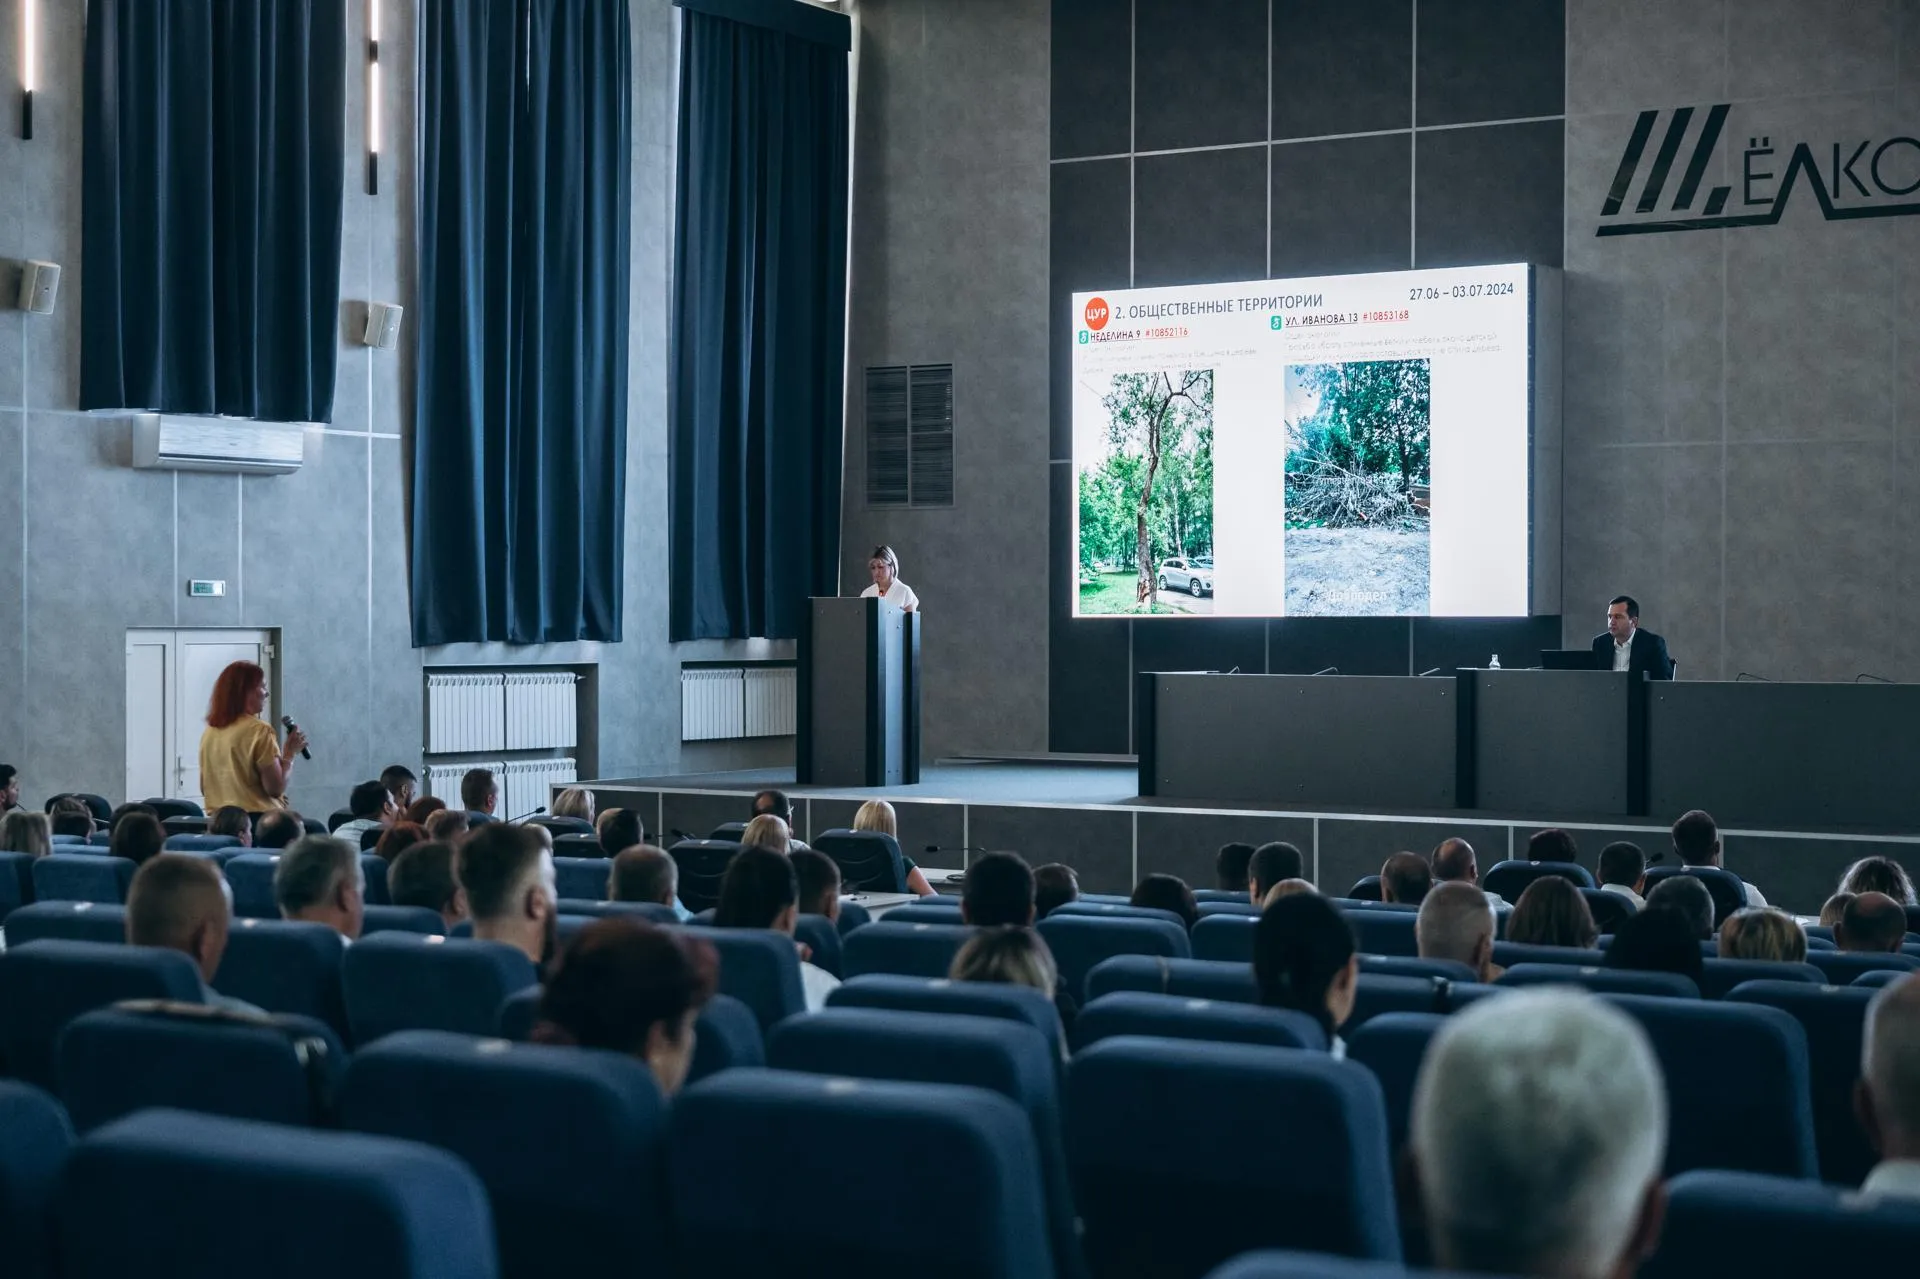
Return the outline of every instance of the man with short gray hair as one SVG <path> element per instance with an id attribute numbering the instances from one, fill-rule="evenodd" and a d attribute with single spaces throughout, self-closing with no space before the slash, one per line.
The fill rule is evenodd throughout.
<path id="1" fill-rule="evenodd" d="M 1492 949 L 1495 927 L 1494 910 L 1486 892 L 1463 881 L 1450 881 L 1435 886 L 1421 903 L 1415 926 L 1419 958 L 1461 962 L 1474 970 L 1478 981 L 1491 982 L 1503 971 L 1492 963 Z"/>
<path id="2" fill-rule="evenodd" d="M 1667 1140 L 1667 1105 L 1663 1076 L 1645 1034 L 1632 1018 L 1591 995 L 1563 988 L 1535 988 L 1476 1002 L 1450 1017 L 1433 1039 L 1415 1091 L 1409 1137 L 1436 1268 L 1557 1279 L 1625 1279 L 1655 1247 L 1666 1203 L 1661 1173 Z"/>
<path id="3" fill-rule="evenodd" d="M 329 836 L 309 835 L 296 840 L 279 858 L 274 875 L 274 897 L 284 919 L 326 923 L 350 941 L 359 937 L 364 922 L 364 879 L 358 851 L 342 840 Z"/>
<path id="4" fill-rule="evenodd" d="M 1871 1001 L 1863 1032 L 1860 1080 L 1855 1085 L 1856 1110 L 1865 1133 L 1881 1159 L 1862 1184 L 1862 1192 L 1920 1201 L 1920 981 L 1909 975 L 1883 988 Z"/>

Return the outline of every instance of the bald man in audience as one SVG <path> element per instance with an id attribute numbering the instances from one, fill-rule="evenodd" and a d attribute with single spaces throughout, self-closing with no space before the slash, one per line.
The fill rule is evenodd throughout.
<path id="1" fill-rule="evenodd" d="M 1855 1086 L 1856 1110 L 1863 1130 L 1881 1159 L 1862 1184 L 1862 1193 L 1920 1201 L 1920 978 L 1908 976 L 1881 989 L 1869 1006 L 1862 1039 L 1861 1076 Z"/>
<path id="2" fill-rule="evenodd" d="M 219 968 L 228 943 L 231 915 L 231 892 L 217 865 L 209 859 L 176 853 L 161 853 L 144 863 L 131 881 L 125 911 L 126 940 L 130 945 L 163 948 L 181 952 L 193 960 L 200 974 L 204 1003 L 224 1011 L 264 1016 L 256 1006 L 218 994 L 210 984 Z"/>
<path id="3" fill-rule="evenodd" d="M 1424 900 L 1433 886 L 1433 876 L 1426 860 L 1411 852 L 1399 852 L 1392 855 L 1383 866 L 1381 873 L 1382 901 L 1390 903 L 1417 905 Z"/>
<path id="4" fill-rule="evenodd" d="M 1416 936 L 1419 958 L 1455 961 L 1473 969 L 1479 982 L 1492 982 L 1504 971 L 1491 960 L 1496 915 L 1485 892 L 1465 883 L 1455 882 L 1438 885 L 1425 897 L 1416 920 Z"/>
<path id="5" fill-rule="evenodd" d="M 1431 877 L 1435 883 L 1460 882 L 1481 888 L 1476 854 L 1471 844 L 1463 838 L 1451 837 L 1441 842 L 1433 851 L 1430 858 Z M 1488 897 L 1497 907 L 1501 902 L 1501 897 L 1488 892 Z"/>
<path id="6" fill-rule="evenodd" d="M 1863 953 L 1899 953 L 1903 944 L 1907 925 L 1905 909 L 1890 896 L 1877 892 L 1857 894 L 1843 909 L 1839 924 L 1834 929 L 1834 939 L 1838 950 Z"/>
<path id="7" fill-rule="evenodd" d="M 1541 986 L 1475 1002 L 1447 1019 L 1431 1043 L 1415 1088 L 1408 1143 L 1436 1270 L 1561 1279 L 1627 1279 L 1656 1246 L 1666 1206 L 1662 1169 L 1667 1141 L 1667 1102 L 1662 1071 L 1645 1033 L 1633 1018 L 1593 996 L 1565 988 Z"/>
<path id="8" fill-rule="evenodd" d="M 326 923 L 350 941 L 359 938 L 364 920 L 364 877 L 358 851 L 345 841 L 329 836 L 307 835 L 291 844 L 276 863 L 273 883 L 276 902 L 285 920 Z"/>

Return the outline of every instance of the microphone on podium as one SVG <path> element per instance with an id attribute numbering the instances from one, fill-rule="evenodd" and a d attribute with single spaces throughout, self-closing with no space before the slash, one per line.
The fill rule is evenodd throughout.
<path id="1" fill-rule="evenodd" d="M 534 816 L 546 813 L 548 809 L 544 804 L 532 810 L 507 820 L 506 824 L 518 824 Z"/>

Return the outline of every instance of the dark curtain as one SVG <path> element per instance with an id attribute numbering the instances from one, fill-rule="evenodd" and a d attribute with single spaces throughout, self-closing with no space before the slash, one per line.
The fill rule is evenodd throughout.
<path id="1" fill-rule="evenodd" d="M 345 131 L 346 0 L 92 0 L 88 9 L 83 91 L 82 409 L 140 409 L 288 421 L 329 421 L 336 373 Z"/>
<path id="2" fill-rule="evenodd" d="M 743 5 L 737 12 L 767 11 L 773 26 L 719 15 L 720 0 L 684 7 L 671 395 L 671 639 L 797 636 L 807 596 L 837 592 L 841 488 L 848 163 L 848 27 L 846 18 L 797 5 Z"/>
<path id="3" fill-rule="evenodd" d="M 626 0 L 421 0 L 419 34 L 419 352 L 413 456 L 413 629 L 416 646 L 483 640 L 520 644 L 621 638 L 630 245 L 630 49 Z"/>

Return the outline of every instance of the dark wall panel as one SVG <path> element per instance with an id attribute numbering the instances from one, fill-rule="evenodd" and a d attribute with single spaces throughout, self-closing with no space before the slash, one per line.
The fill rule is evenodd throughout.
<path id="1" fill-rule="evenodd" d="M 1260 0 L 1135 0 L 1137 17 L 1135 50 L 1138 91 L 1135 96 L 1135 147 L 1140 152 L 1262 141 L 1266 138 L 1268 6 Z"/>
<path id="2" fill-rule="evenodd" d="M 1417 134 L 1415 176 L 1417 193 L 1416 266 L 1424 268 L 1520 261 L 1559 267 L 1563 260 L 1564 218 L 1564 124 L 1557 121 L 1443 130 Z"/>
<path id="3" fill-rule="evenodd" d="M 1418 673 L 1438 666 L 1449 672 L 1458 667 L 1484 667 L 1496 652 L 1505 668 L 1538 666 L 1541 650 L 1562 648 L 1560 618 L 1554 617 L 1514 619 L 1452 618 L 1418 618 L 1413 621 L 1413 668 Z"/>
<path id="4" fill-rule="evenodd" d="M 1411 673 L 1407 618 L 1282 618 L 1269 621 L 1268 671 L 1277 674 L 1312 674 L 1330 666 L 1338 666 L 1340 673 L 1352 675 L 1402 675 Z"/>
<path id="5" fill-rule="evenodd" d="M 1556 0 L 1431 0 L 1419 6 L 1417 126 L 1559 115 L 1565 107 L 1565 8 Z"/>
<path id="6" fill-rule="evenodd" d="M 1274 0 L 1272 138 L 1285 139 L 1407 128 L 1412 124 L 1412 0 Z"/>
<path id="7" fill-rule="evenodd" d="M 1131 162 L 1124 159 L 1051 165 L 1050 215 L 1051 237 L 1050 277 L 1051 457 L 1059 460 L 1071 454 L 1070 349 L 1076 325 L 1069 312 L 1072 291 L 1124 287 L 1130 279 L 1131 245 Z"/>
<path id="8" fill-rule="evenodd" d="M 1245 673 L 1265 673 L 1266 623 L 1263 619 L 1225 618 L 1208 620 L 1141 620 L 1134 622 L 1133 657 L 1135 671 L 1207 670 L 1228 671 L 1236 668 Z"/>
<path id="9" fill-rule="evenodd" d="M 1272 276 L 1276 278 L 1404 269 L 1411 262 L 1412 134 L 1397 133 L 1378 136 L 1276 145 L 1272 149 Z"/>
<path id="10" fill-rule="evenodd" d="M 1074 867 L 1083 892 L 1130 894 L 1133 884 L 1132 813 L 1065 808 L 969 806 L 970 839 L 975 846 L 991 851 L 1004 850 L 1018 851 L 1032 866 L 1061 861 Z"/>
<path id="11" fill-rule="evenodd" d="M 1263 278 L 1266 270 L 1267 170 L 1264 146 L 1138 158 L 1135 173 L 1134 285 L 1138 287 L 1210 283 Z"/>
<path id="12" fill-rule="evenodd" d="M 1194 889 L 1217 888 L 1215 861 L 1220 846 L 1229 842 L 1245 842 L 1255 846 L 1272 841 L 1288 841 L 1303 851 L 1310 871 L 1313 830 L 1312 821 L 1294 818 L 1223 814 L 1207 816 L 1142 812 L 1137 815 L 1138 872 L 1141 877 L 1157 872 L 1178 875 Z"/>
<path id="13" fill-rule="evenodd" d="M 1054 158 L 1116 154 L 1129 151 L 1132 48 L 1129 0 L 1054 0 L 1052 19 L 1051 74 L 1051 153 Z"/>

